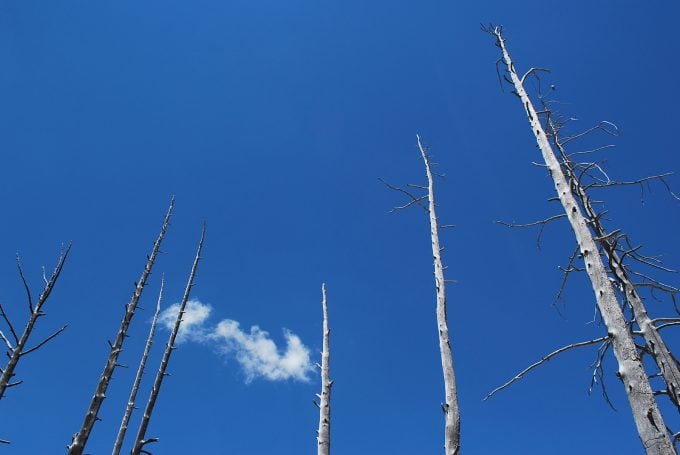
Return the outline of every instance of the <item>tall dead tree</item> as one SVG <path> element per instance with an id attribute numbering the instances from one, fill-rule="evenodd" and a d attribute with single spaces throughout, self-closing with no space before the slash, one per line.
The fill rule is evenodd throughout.
<path id="1" fill-rule="evenodd" d="M 330 435 L 331 413 L 330 401 L 333 382 L 330 378 L 330 331 L 328 321 L 328 314 L 326 286 L 322 283 L 322 301 L 323 323 L 322 360 L 319 366 L 321 373 L 321 393 L 317 395 L 319 402 L 315 403 L 319 409 L 319 425 L 317 434 L 318 450 L 318 455 L 330 455 Z"/>
<path id="2" fill-rule="evenodd" d="M 434 176 L 428 154 L 422 144 L 419 136 L 417 136 L 417 144 L 424 162 L 427 179 L 427 186 L 409 184 L 408 187 L 426 191 L 426 194 L 419 196 L 413 194 L 408 190 L 391 185 L 383 181 L 389 188 L 403 193 L 410 199 L 408 203 L 392 210 L 399 210 L 418 205 L 428 213 L 430 225 L 430 233 L 434 267 L 434 273 L 437 299 L 436 312 L 441 360 L 445 391 L 445 402 L 441 404 L 445 417 L 445 455 L 460 455 L 460 411 L 458 401 L 456 379 L 447 318 L 446 281 L 444 274 L 444 268 L 442 260 L 442 250 L 439 239 L 439 229 L 453 227 L 452 225 L 440 225 L 436 212 L 434 188 Z"/>
<path id="3" fill-rule="evenodd" d="M 560 137 L 561 125 L 549 115 L 547 121 L 551 139 L 560 153 L 562 162 L 572 188 L 572 192 L 576 195 L 588 218 L 604 255 L 607 260 L 606 266 L 632 313 L 633 321 L 639 329 L 633 333 L 640 336 L 645 340 L 646 349 L 642 351 L 652 357 L 666 386 L 665 390 L 661 391 L 680 411 L 680 366 L 656 326 L 657 322 L 649 316 L 636 285 L 630 275 L 637 273 L 624 263 L 624 258 L 628 257 L 641 263 L 665 271 L 670 271 L 651 258 L 642 255 L 638 252 L 639 248 L 631 245 L 627 235 L 619 229 L 609 232 L 605 229 L 603 221 L 603 212 L 598 212 L 593 205 L 593 200 L 588 194 L 589 189 L 619 186 L 630 182 L 619 182 L 608 180 L 601 183 L 599 178 L 587 184 L 583 180 L 590 176 L 590 170 L 601 169 L 597 163 L 575 163 L 564 148 L 564 142 Z M 666 292 L 676 292 L 656 280 L 649 278 L 645 284 Z M 663 179 L 663 176 L 656 175 L 644 179 Z M 662 322 L 668 319 L 663 318 Z"/>
<path id="4" fill-rule="evenodd" d="M 619 367 L 617 374 L 624 386 L 641 441 L 648 455 L 672 455 L 676 453 L 668 435 L 664 421 L 658 407 L 648 378 L 638 353 L 630 330 L 599 252 L 595 237 L 590 229 L 590 222 L 583 214 L 582 209 L 572 191 L 560 162 L 553 150 L 534 106 L 523 85 L 526 77 L 540 69 L 531 67 L 521 78 L 518 74 L 506 46 L 501 27 L 491 27 L 487 30 L 495 37 L 497 46 L 502 50 L 501 61 L 510 77 L 509 81 L 514 87 L 514 92 L 521 101 L 546 166 L 553 181 L 557 194 L 574 233 L 596 297 L 597 307 L 607 329 L 607 333 Z"/>
<path id="5" fill-rule="evenodd" d="M 29 314 L 29 318 L 20 337 L 18 335 L 10 319 L 0 303 L 0 313 L 8 327 L 11 339 L 0 330 L 0 338 L 7 348 L 6 353 L 9 359 L 7 364 L 4 368 L 0 368 L 0 400 L 4 395 L 6 390 L 21 383 L 22 381 L 11 382 L 20 359 L 37 350 L 53 339 L 67 328 L 64 326 L 33 347 L 27 349 L 26 345 L 38 319 L 45 315 L 42 308 L 50 295 L 59 277 L 71 248 L 71 244 L 62 252 L 55 268 L 48 279 L 43 272 L 44 288 L 34 304 L 30 288 L 23 273 L 19 257 L 16 258 L 18 271 L 26 292 Z"/>
<path id="6" fill-rule="evenodd" d="M 164 276 L 162 276 L 156 309 L 152 320 L 150 329 L 146 344 L 138 368 L 125 411 L 113 449 L 112 455 L 118 455 L 121 449 L 132 413 L 135 408 L 135 401 L 143 375 L 150 350 L 151 350 L 156 327 L 159 316 L 164 284 Z"/>
<path id="7" fill-rule="evenodd" d="M 166 213 L 159 235 L 154 243 L 151 253 L 147 258 L 146 264 L 138 282 L 135 283 L 135 288 L 130 301 L 126 306 L 125 314 L 122 320 L 114 342 L 109 342 L 110 352 L 101 375 L 80 429 L 73 437 L 71 442 L 68 446 L 68 455 L 82 455 L 84 449 L 95 423 L 99 419 L 98 414 L 106 395 L 108 386 L 116 367 L 119 366 L 118 358 L 122 350 L 127 331 L 137 308 L 138 303 L 152 269 L 168 227 L 174 204 L 174 197 L 173 197 Z"/>
<path id="8" fill-rule="evenodd" d="M 145 445 L 153 442 L 157 442 L 159 438 L 153 438 L 145 439 L 146 432 L 148 427 L 153 410 L 159 394 L 163 379 L 167 374 L 166 372 L 172 352 L 176 349 L 175 341 L 178 334 L 194 282 L 203 245 L 206 227 L 204 223 L 196 254 L 176 319 L 164 352 L 143 416 L 139 426 L 132 451 L 132 455 L 139 455 L 142 453 L 150 453 L 144 450 Z"/>

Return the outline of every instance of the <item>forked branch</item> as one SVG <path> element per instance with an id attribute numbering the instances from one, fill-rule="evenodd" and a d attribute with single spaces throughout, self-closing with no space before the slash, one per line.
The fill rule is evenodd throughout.
<path id="1" fill-rule="evenodd" d="M 66 260 L 71 249 L 71 244 L 62 252 L 55 268 L 49 278 L 45 280 L 45 285 L 39 297 L 37 302 L 33 303 L 27 283 L 20 265 L 18 266 L 21 279 L 27 292 L 27 297 L 30 310 L 30 315 L 20 338 L 19 338 L 4 309 L 0 304 L 0 311 L 9 328 L 16 345 L 13 348 L 7 337 L 0 332 L 0 337 L 8 348 L 9 361 L 3 370 L 0 379 L 0 399 L 2 399 L 7 388 L 20 383 L 21 381 L 13 383 L 10 382 L 14 375 L 20 358 L 40 348 L 65 330 L 65 326 L 32 348 L 27 349 L 26 345 L 33 331 L 38 318 L 44 315 L 43 311 L 43 307 L 50 295 L 61 273 Z"/>

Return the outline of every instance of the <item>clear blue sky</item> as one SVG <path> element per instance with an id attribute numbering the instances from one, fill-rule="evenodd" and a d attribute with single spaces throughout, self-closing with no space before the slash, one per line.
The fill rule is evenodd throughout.
<path id="1" fill-rule="evenodd" d="M 546 353 L 562 345 L 603 336 L 604 329 L 592 321 L 595 303 L 585 277 L 574 278 L 561 305 L 565 320 L 550 306 L 562 278 L 557 266 L 565 263 L 576 243 L 564 223 L 547 227 L 541 251 L 535 247 L 535 231 L 507 230 L 493 220 L 528 222 L 558 213 L 546 200 L 554 190 L 544 170 L 530 164 L 540 158 L 517 98 L 499 88 L 494 63 L 500 54 L 491 37 L 478 31 L 480 22 L 502 23 L 518 70 L 540 65 L 554 70 L 544 81 L 556 85 L 562 111 L 585 128 L 604 118 L 617 124 L 623 133 L 608 156 L 610 176 L 624 179 L 680 169 L 677 138 L 678 6 L 676 2 L 455 2 L 291 0 L 96 2 L 0 2 L 0 298 L 19 326 L 27 311 L 13 259 L 18 251 L 37 294 L 42 266 L 52 269 L 62 243 L 73 241 L 72 254 L 36 332 L 36 339 L 67 323 L 70 327 L 54 342 L 22 361 L 17 374 L 25 383 L 9 391 L 0 405 L 0 437 L 14 441 L 3 454 L 60 454 L 80 425 L 120 319 L 155 238 L 171 194 L 176 195 L 176 211 L 164 246 L 120 361 L 133 367 L 143 346 L 162 271 L 166 274 L 165 307 L 180 299 L 204 219 L 209 227 L 194 297 L 212 307 L 207 330 L 228 319 L 266 331 L 283 352 L 286 332 L 298 336 L 316 362 L 321 344 L 320 284 L 328 284 L 332 337 L 333 414 L 332 445 L 335 455 L 437 454 L 443 451 L 442 383 L 434 313 L 435 301 L 427 219 L 421 210 L 387 214 L 401 199 L 378 183 L 381 176 L 395 183 L 422 183 L 425 177 L 414 139 L 419 132 L 446 179 L 437 183 L 441 219 L 458 226 L 443 237 L 448 277 L 459 282 L 449 288 L 449 314 L 461 401 L 463 450 L 467 454 L 636 454 L 642 451 L 611 358 L 607 365 L 608 390 L 619 412 L 610 410 L 598 393 L 587 395 L 595 347 L 566 353 L 486 403 L 486 393 Z M 164 454 L 314 454 L 318 412 L 311 402 L 320 385 L 315 372 L 305 381 L 249 376 L 233 349 L 224 353 L 221 343 L 188 339 L 176 350 L 148 435 L 161 438 L 152 451 Z M 609 228 L 624 228 L 651 254 L 664 254 L 668 265 L 680 268 L 680 205 L 656 184 L 641 203 L 638 187 L 608 192 Z M 110 452 L 135 370 L 117 369 L 87 449 L 97 455 Z M 653 316 L 671 316 L 671 304 L 649 301 Z M 151 365 L 155 370 L 167 332 L 160 329 Z M 666 407 L 667 423 L 679 426 L 676 412 Z M 672 346 L 679 346 L 680 338 L 667 332 Z M 663 279 L 678 286 L 677 274 Z M 669 182 L 680 190 L 679 176 Z M 612 142 L 600 136 L 590 143 Z M 147 397 L 149 374 L 141 395 Z"/>

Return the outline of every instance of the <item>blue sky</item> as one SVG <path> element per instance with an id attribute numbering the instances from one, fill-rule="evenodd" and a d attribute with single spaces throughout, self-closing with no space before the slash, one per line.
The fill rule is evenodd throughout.
<path id="1" fill-rule="evenodd" d="M 459 282 L 449 288 L 449 314 L 462 411 L 462 443 L 465 454 L 640 453 L 640 445 L 611 360 L 607 365 L 608 390 L 618 411 L 612 411 L 597 392 L 587 395 L 595 347 L 566 353 L 486 403 L 485 394 L 546 353 L 562 345 L 603 336 L 603 328 L 593 321 L 594 301 L 585 276 L 574 277 L 560 306 L 564 319 L 550 306 L 562 280 L 557 265 L 564 265 L 576 244 L 565 223 L 549 226 L 537 251 L 534 231 L 507 230 L 493 220 L 528 222 L 558 213 L 547 201 L 553 189 L 546 172 L 530 163 L 540 159 L 517 98 L 499 88 L 494 64 L 499 55 L 491 37 L 479 32 L 479 23 L 502 23 L 517 67 L 546 66 L 562 110 L 585 128 L 602 119 L 617 123 L 622 133 L 606 160 L 611 177 L 625 179 L 680 169 L 677 147 L 677 4 L 673 2 L 463 2 L 203 0 L 150 2 L 0 2 L 0 211 L 0 300 L 17 322 L 27 315 L 13 256 L 19 251 L 28 278 L 38 293 L 42 266 L 52 269 L 62 243 L 73 241 L 72 254 L 36 332 L 36 339 L 67 323 L 70 327 L 54 342 L 22 361 L 17 375 L 26 382 L 2 399 L 0 437 L 14 441 L 3 452 L 17 454 L 60 453 L 80 425 L 124 309 L 158 231 L 171 194 L 176 196 L 176 209 L 165 244 L 120 360 L 132 368 L 117 370 L 87 450 L 94 454 L 110 452 L 154 308 L 161 271 L 166 275 L 164 307 L 180 300 L 204 219 L 208 233 L 193 297 L 212 311 L 174 354 L 148 435 L 160 437 L 154 453 L 314 454 L 318 414 L 312 402 L 320 381 L 299 355 L 286 364 L 297 376 L 254 374 L 242 361 L 254 334 L 277 343 L 280 356 L 294 336 L 316 362 L 321 345 L 321 282 L 327 282 L 332 333 L 333 418 L 332 443 L 334 454 L 435 454 L 443 451 L 442 383 L 435 323 L 435 300 L 427 219 L 420 210 L 388 215 L 388 209 L 404 201 L 377 181 L 380 176 L 394 183 L 423 183 L 425 177 L 414 138 L 420 134 L 446 179 L 438 182 L 439 218 L 458 227 L 443 234 L 448 277 Z M 654 184 L 641 202 L 639 187 L 607 192 L 608 227 L 625 229 L 651 254 L 663 254 L 668 266 L 680 268 L 680 205 Z M 671 304 L 649 301 L 652 316 L 671 316 Z M 206 336 L 223 321 L 238 321 L 223 338 Z M 155 368 L 168 331 L 159 330 L 150 368 Z M 675 411 L 665 407 L 668 423 L 680 427 Z M 668 330 L 668 341 L 677 347 L 680 337 Z M 148 374 L 140 396 L 146 396 L 152 375 Z M 590 144 L 613 142 L 599 135 Z M 677 274 L 663 279 L 678 286 Z M 680 190 L 678 176 L 668 181 Z"/>

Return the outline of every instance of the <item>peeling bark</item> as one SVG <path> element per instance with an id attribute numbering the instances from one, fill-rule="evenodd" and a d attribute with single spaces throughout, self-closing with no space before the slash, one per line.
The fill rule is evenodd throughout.
<path id="1" fill-rule="evenodd" d="M 552 149 L 535 109 L 516 71 L 507 49 L 500 28 L 496 27 L 492 31 L 503 54 L 504 61 L 517 95 L 522 102 L 538 145 L 553 182 L 561 203 L 576 237 L 596 298 L 599 311 L 607 328 L 619 369 L 617 375 L 623 383 L 641 441 L 648 455 L 675 455 L 675 451 L 667 434 L 666 427 L 656 402 L 649 382 L 623 314 L 617 300 L 592 234 L 562 170 L 560 163 Z"/>

